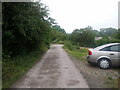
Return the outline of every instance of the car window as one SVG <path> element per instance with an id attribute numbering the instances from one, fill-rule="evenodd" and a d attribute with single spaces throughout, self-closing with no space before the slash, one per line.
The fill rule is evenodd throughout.
<path id="1" fill-rule="evenodd" d="M 120 45 L 118 45 L 118 52 L 120 52 Z"/>
<path id="2" fill-rule="evenodd" d="M 115 45 L 110 47 L 111 51 L 118 52 L 119 48 L 118 50 L 118 45 Z"/>
<path id="3" fill-rule="evenodd" d="M 107 47 L 106 47 L 100 50 L 101 51 L 111 51 L 116 52 L 120 52 L 120 45 L 115 45 Z"/>
<path id="4" fill-rule="evenodd" d="M 111 47 L 106 47 L 102 49 L 99 50 L 102 51 L 111 51 L 110 48 Z"/>

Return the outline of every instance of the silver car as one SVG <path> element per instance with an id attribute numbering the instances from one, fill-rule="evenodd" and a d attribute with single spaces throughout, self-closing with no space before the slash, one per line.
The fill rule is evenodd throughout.
<path id="1" fill-rule="evenodd" d="M 88 49 L 88 56 L 87 57 L 88 63 L 93 64 L 93 63 L 97 64 L 100 68 L 105 69 L 110 68 L 112 66 L 120 66 L 120 43 L 109 43 L 111 44 L 107 44 L 97 47 L 93 49 Z"/>

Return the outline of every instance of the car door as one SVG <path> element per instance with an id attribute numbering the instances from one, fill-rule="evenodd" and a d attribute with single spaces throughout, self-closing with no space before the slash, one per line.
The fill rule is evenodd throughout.
<path id="1" fill-rule="evenodd" d="M 120 62 L 120 54 L 119 56 L 120 52 L 120 45 L 113 45 L 109 47 L 111 48 L 110 49 L 109 56 L 111 59 L 112 64 L 114 65 L 118 65 Z"/>

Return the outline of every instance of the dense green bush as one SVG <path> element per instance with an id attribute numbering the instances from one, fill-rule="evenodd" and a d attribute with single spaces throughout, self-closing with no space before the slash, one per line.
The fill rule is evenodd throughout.
<path id="1" fill-rule="evenodd" d="M 66 34 L 67 35 L 64 29 L 63 30 L 60 26 L 56 25 L 54 27 L 53 25 L 51 32 L 50 33 L 51 39 L 53 43 L 58 43 L 62 44 L 65 39 L 66 41 L 66 36 L 67 38 Z"/>
<path id="2" fill-rule="evenodd" d="M 64 48 L 71 50 L 71 51 L 79 49 L 80 47 L 77 45 L 72 44 L 72 42 L 70 41 L 64 41 Z"/>
<path id="3" fill-rule="evenodd" d="M 70 36 L 70 40 L 75 44 L 83 47 L 90 47 L 94 45 L 94 39 L 95 35 L 93 31 L 92 27 L 89 26 L 83 29 L 75 29 Z"/>
<path id="4" fill-rule="evenodd" d="M 49 21 L 47 20 L 48 16 L 48 11 L 45 6 L 41 3 L 31 2 L 4 2 L 2 5 L 3 8 L 2 9 L 3 14 L 2 27 L 3 31 L 2 29 L 3 48 L 3 52 L 4 54 L 8 54 L 12 57 L 16 57 L 18 55 L 22 54 L 26 54 L 36 50 L 40 48 L 48 47 L 49 45 L 49 33 L 51 29 L 51 27 Z"/>
<path id="5" fill-rule="evenodd" d="M 120 40 L 118 39 L 103 39 L 95 41 L 95 46 L 93 47 L 99 46 L 104 44 L 113 43 L 120 43 Z"/>
<path id="6" fill-rule="evenodd" d="M 3 45 L 2 50 L 3 48 L 2 53 L 3 57 L 2 58 L 2 70 L 3 76 L 2 74 L 3 87 L 7 88 L 15 81 L 21 77 L 23 73 L 24 73 L 34 65 L 39 59 L 43 52 L 49 48 L 50 38 L 51 23 L 48 20 L 48 11 L 45 6 L 41 3 L 31 2 L 3 2 L 2 5 L 2 17 L 3 15 L 2 24 L 2 43 Z"/>

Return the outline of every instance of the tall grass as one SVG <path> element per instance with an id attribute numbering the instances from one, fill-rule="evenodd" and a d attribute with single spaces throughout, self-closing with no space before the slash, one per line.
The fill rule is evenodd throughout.
<path id="1" fill-rule="evenodd" d="M 68 41 L 64 43 L 64 48 L 69 54 L 78 59 L 82 61 L 86 61 L 86 57 L 88 53 L 88 50 L 85 48 L 80 48 L 80 46 L 72 44 L 70 41 Z"/>

